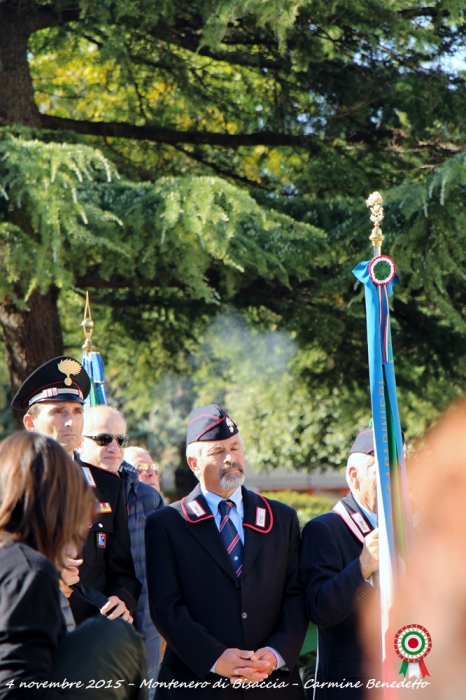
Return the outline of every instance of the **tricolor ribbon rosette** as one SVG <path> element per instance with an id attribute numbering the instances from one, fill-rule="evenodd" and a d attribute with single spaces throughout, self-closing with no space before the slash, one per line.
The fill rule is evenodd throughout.
<path id="1" fill-rule="evenodd" d="M 396 267 L 394 262 L 389 256 L 381 255 L 372 259 L 368 266 L 368 270 L 371 281 L 376 285 L 379 301 L 380 336 L 382 343 L 382 348 L 383 360 L 386 362 L 390 361 L 389 340 L 390 333 L 389 322 L 389 295 L 388 284 L 394 280 L 396 273 Z"/>
<path id="2" fill-rule="evenodd" d="M 380 286 L 388 284 L 394 279 L 396 272 L 396 267 L 394 261 L 389 256 L 381 255 L 372 259 L 369 264 L 369 274 L 372 281 L 375 285 Z"/>
<path id="3" fill-rule="evenodd" d="M 403 661 L 399 673 L 405 676 L 408 672 L 408 678 L 415 677 L 420 679 L 430 675 L 424 662 L 424 658 L 428 655 L 432 647 L 432 642 L 431 637 L 426 628 L 416 624 L 412 624 L 401 628 L 396 634 L 394 642 L 395 650 L 397 654 Z"/>

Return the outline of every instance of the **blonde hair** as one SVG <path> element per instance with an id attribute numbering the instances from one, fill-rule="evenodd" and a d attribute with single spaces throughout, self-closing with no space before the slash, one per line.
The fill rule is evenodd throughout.
<path id="1" fill-rule="evenodd" d="M 64 548 L 72 542 L 80 549 L 86 539 L 89 523 L 96 514 L 96 501 L 80 467 L 73 461 L 56 441 L 42 434 L 26 431 L 13 434 L 0 443 L 0 538 L 3 542 L 12 539 L 24 542 L 44 555 L 60 568 L 64 565 Z"/>

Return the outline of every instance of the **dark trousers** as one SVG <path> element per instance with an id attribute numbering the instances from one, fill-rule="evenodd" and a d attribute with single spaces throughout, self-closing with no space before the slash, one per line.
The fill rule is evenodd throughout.
<path id="1" fill-rule="evenodd" d="M 111 620 L 100 614 L 85 621 L 73 631 L 62 638 L 55 656 L 53 669 L 50 680 L 62 683 L 57 690 L 68 700 L 147 700 L 145 646 L 142 636 L 138 634 L 130 624 L 121 619 Z M 65 685 L 82 682 L 80 687 Z"/>

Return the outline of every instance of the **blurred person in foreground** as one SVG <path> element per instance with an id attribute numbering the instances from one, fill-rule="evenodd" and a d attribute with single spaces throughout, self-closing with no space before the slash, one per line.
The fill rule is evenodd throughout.
<path id="1" fill-rule="evenodd" d="M 161 637 L 151 620 L 147 594 L 144 532 L 146 517 L 163 506 L 163 501 L 159 492 L 152 487 L 140 481 L 136 470 L 124 461 L 124 442 L 121 438 L 126 436 L 126 422 L 122 414 L 112 407 L 101 405 L 84 410 L 83 440 L 79 452 L 84 462 L 93 464 L 100 468 L 106 469 L 124 482 L 128 516 L 128 525 L 131 543 L 131 551 L 137 576 L 143 587 L 133 614 L 136 629 L 144 635 L 147 654 L 147 668 L 148 680 L 156 680 L 161 661 Z"/>
<path id="2" fill-rule="evenodd" d="M 104 616 L 93 617 L 68 635 L 60 606 L 59 577 L 70 553 L 75 556 L 87 536 L 89 522 L 95 516 L 96 502 L 80 468 L 70 458 L 59 444 L 46 436 L 25 432 L 12 435 L 0 443 L 0 698 L 10 700 L 46 700 L 102 697 L 102 688 L 92 688 L 92 682 L 101 679 L 106 683 L 105 700 L 142 699 L 146 695 L 139 688 L 145 673 L 143 640 L 126 621 L 120 620 L 110 621 Z"/>
<path id="3" fill-rule="evenodd" d="M 160 671 L 156 696 L 157 700 L 228 700 L 238 698 L 254 699 L 268 697 L 286 700 L 305 700 L 296 663 L 307 628 L 303 591 L 299 576 L 300 535 L 296 511 L 284 504 L 266 499 L 244 488 L 245 460 L 241 438 L 234 422 L 219 405 L 211 404 L 191 412 L 187 433 L 187 461 L 200 483 L 187 497 L 156 512 L 148 518 L 146 526 L 148 589 L 152 618 L 168 643 Z"/>
<path id="4" fill-rule="evenodd" d="M 79 569 L 79 583 L 75 586 L 69 599 L 76 624 L 100 612 L 114 619 L 120 616 L 129 621 L 142 587 L 135 575 L 133 561 L 131 555 L 124 490 L 120 481 L 102 469 L 91 464 L 80 464 L 82 471 L 99 502 L 98 517 L 90 526 L 82 554 L 83 563 L 68 562 Z M 71 458 L 79 462 L 79 457 L 75 451 L 81 441 L 83 426 L 83 404 L 90 391 L 90 379 L 83 367 L 77 360 L 68 356 L 60 356 L 47 362 L 32 373 L 22 384 L 11 403 L 13 409 L 25 412 L 23 422 L 27 431 L 49 435 L 60 443 Z"/>
<path id="5" fill-rule="evenodd" d="M 134 467 L 138 474 L 140 481 L 155 488 L 157 491 L 161 492 L 160 476 L 161 472 L 160 465 L 152 460 L 150 453 L 146 450 L 138 446 L 131 446 L 126 448 L 124 454 L 125 461 Z"/>
<path id="6" fill-rule="evenodd" d="M 388 661 L 391 668 L 390 681 L 397 684 L 418 681 L 418 689 L 413 691 L 413 687 L 399 687 L 391 691 L 393 698 L 412 698 L 415 694 L 423 700 L 460 700 L 465 697 L 466 677 L 466 564 L 466 401 L 462 400 L 451 408 L 427 434 L 420 449 L 414 451 L 414 455 L 408 464 L 411 497 L 415 504 L 417 524 L 413 549 L 409 553 L 406 579 L 394 592 L 394 604 L 390 612 L 390 631 L 387 636 Z M 400 675 L 401 660 L 394 650 L 395 635 L 402 627 L 413 624 L 423 626 L 431 636 L 432 649 L 423 661 L 430 675 L 419 679 Z M 374 622 L 380 614 L 375 606 L 365 617 L 365 639 L 375 634 Z M 370 655 L 373 651 L 369 643 L 365 651 Z"/>
<path id="7" fill-rule="evenodd" d="M 349 452 L 346 473 L 350 494 L 338 502 L 333 510 L 311 520 L 304 528 L 301 558 L 301 573 L 306 592 L 307 608 L 310 620 L 318 626 L 318 657 L 314 680 L 305 685 L 315 689 L 315 698 L 319 700 L 358 700 L 363 697 L 365 682 L 374 675 L 373 667 L 365 662 L 359 638 L 359 616 L 374 592 L 373 576 L 378 570 L 378 536 L 376 506 L 376 468 L 372 430 L 368 429 L 358 434 Z"/>

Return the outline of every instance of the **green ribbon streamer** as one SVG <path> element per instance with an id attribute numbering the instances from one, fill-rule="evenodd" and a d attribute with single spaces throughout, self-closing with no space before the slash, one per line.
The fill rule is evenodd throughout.
<path id="1" fill-rule="evenodd" d="M 404 675 L 406 678 L 406 674 L 408 669 L 408 663 L 405 659 L 402 663 L 399 673 Z"/>

